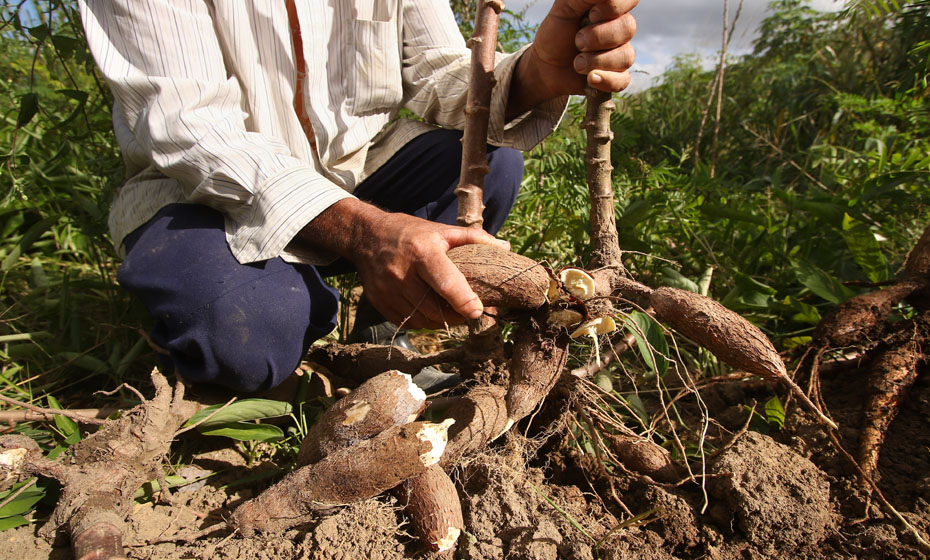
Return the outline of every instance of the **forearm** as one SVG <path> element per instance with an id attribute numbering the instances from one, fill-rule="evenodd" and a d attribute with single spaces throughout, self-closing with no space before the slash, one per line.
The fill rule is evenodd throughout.
<path id="1" fill-rule="evenodd" d="M 352 198 L 346 198 L 332 205 L 303 227 L 291 243 L 317 251 L 321 250 L 344 258 L 357 265 L 358 261 L 371 256 L 363 254 L 374 244 L 370 241 L 376 237 L 383 228 L 379 225 L 389 214 L 368 203 Z"/>

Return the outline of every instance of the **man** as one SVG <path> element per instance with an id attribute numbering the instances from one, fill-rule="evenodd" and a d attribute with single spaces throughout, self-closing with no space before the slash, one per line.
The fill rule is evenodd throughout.
<path id="1" fill-rule="evenodd" d="M 487 232 L 455 227 L 454 197 L 460 154 L 457 134 L 408 119 L 391 123 L 403 106 L 436 126 L 462 128 L 470 56 L 447 4 L 438 0 L 83 0 L 79 1 L 88 43 L 115 97 L 114 128 L 126 162 L 128 179 L 114 201 L 109 223 L 112 236 L 125 255 L 118 280 L 145 304 L 156 320 L 152 339 L 169 350 L 171 364 L 189 381 L 220 384 L 244 392 L 274 387 L 292 373 L 310 344 L 335 328 L 338 295 L 322 278 L 347 263 L 357 269 L 372 316 L 419 328 L 453 324 L 482 315 L 483 305 L 445 254 L 452 247 L 472 243 L 504 243 L 493 238 L 513 204 L 522 171 L 522 160 L 512 148 L 529 149 L 555 128 L 570 94 L 582 94 L 585 84 L 606 91 L 620 91 L 628 85 L 635 22 L 629 12 L 639 0 L 556 0 L 531 46 L 497 60 L 489 133 L 491 167 L 485 186 Z"/>

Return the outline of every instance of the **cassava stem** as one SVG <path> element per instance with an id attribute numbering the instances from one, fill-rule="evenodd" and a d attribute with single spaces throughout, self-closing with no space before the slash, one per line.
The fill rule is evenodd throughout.
<path id="1" fill-rule="evenodd" d="M 497 32 L 500 14 L 504 7 L 502 0 L 480 0 L 476 15 L 474 32 L 467 44 L 472 51 L 470 80 L 465 111 L 465 122 L 463 140 L 463 152 L 460 181 L 455 193 L 458 198 L 457 224 L 464 227 L 481 228 L 483 223 L 483 178 L 489 171 L 487 160 L 487 141 L 491 94 L 496 80 L 494 76 L 495 49 L 497 42 Z"/>
<path id="2" fill-rule="evenodd" d="M 614 199 L 611 181 L 612 166 L 610 157 L 613 134 L 610 128 L 610 116 L 615 107 L 611 93 L 603 92 L 588 88 L 586 92 L 586 115 L 582 126 L 587 132 L 586 156 L 587 178 L 590 200 L 590 215 L 592 250 L 592 259 L 591 268 L 608 267 L 615 270 L 615 274 L 625 274 L 625 270 L 621 262 L 621 254 L 615 220 Z"/>

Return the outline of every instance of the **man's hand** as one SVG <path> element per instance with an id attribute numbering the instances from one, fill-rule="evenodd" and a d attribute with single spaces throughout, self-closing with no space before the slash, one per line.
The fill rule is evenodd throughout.
<path id="1" fill-rule="evenodd" d="M 635 60 L 635 52 L 630 42 L 636 31 L 635 19 L 629 12 L 638 4 L 638 0 L 556 0 L 553 6 L 541 24 L 532 45 L 524 54 L 518 64 L 511 90 L 508 116 L 515 116 L 543 101 L 563 95 L 583 94 L 586 85 L 602 91 L 616 92 L 628 87 L 630 80 L 629 69 Z"/>
<path id="2" fill-rule="evenodd" d="M 328 250 L 348 259 L 355 265 L 369 301 L 388 319 L 411 328 L 433 328 L 461 323 L 466 318 L 478 318 L 484 307 L 459 270 L 446 255 L 447 250 L 457 246 L 476 243 L 494 244 L 509 248 L 509 243 L 497 239 L 482 230 L 438 224 L 404 214 L 384 212 L 371 205 L 355 199 L 343 199 L 324 211 L 299 233 L 297 241 Z"/>

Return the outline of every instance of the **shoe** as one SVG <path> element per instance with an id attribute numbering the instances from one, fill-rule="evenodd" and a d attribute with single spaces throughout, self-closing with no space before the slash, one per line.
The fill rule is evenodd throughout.
<path id="1" fill-rule="evenodd" d="M 364 343 L 380 345 L 389 345 L 416 353 L 420 353 L 409 338 L 407 330 L 401 329 L 394 323 L 386 319 L 362 296 L 357 306 L 353 328 L 347 337 L 347 343 Z M 463 379 L 456 374 L 446 373 L 432 366 L 428 366 L 412 377 L 412 381 L 426 393 L 431 394 L 452 387 L 461 383 Z"/>

